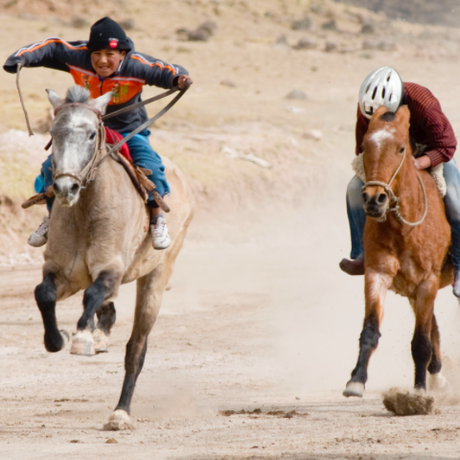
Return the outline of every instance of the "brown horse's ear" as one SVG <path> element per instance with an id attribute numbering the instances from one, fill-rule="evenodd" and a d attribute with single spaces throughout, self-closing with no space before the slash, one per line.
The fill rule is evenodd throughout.
<path id="1" fill-rule="evenodd" d="M 396 113 L 396 122 L 404 126 L 407 131 L 409 129 L 410 121 L 410 111 L 407 105 L 402 105 L 404 106 L 400 106 Z"/>

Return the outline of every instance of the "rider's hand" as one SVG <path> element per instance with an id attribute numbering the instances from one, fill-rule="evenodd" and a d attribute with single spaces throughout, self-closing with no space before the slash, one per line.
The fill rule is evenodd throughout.
<path id="1" fill-rule="evenodd" d="M 179 76 L 177 84 L 178 84 L 179 89 L 185 89 L 189 87 L 193 82 L 193 80 L 187 75 L 183 75 Z"/>
<path id="2" fill-rule="evenodd" d="M 417 170 L 421 170 L 429 168 L 431 165 L 431 159 L 426 155 L 424 155 L 420 157 L 416 159 L 415 158 L 415 163 Z"/>

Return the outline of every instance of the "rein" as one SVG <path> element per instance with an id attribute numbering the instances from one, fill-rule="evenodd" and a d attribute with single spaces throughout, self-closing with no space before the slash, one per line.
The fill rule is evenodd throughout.
<path id="1" fill-rule="evenodd" d="M 63 177 L 72 177 L 84 188 L 94 179 L 97 168 L 109 155 L 115 160 L 120 162 L 118 151 L 122 145 L 129 141 L 132 137 L 146 129 L 167 112 L 174 106 L 190 87 L 190 82 L 182 89 L 176 86 L 167 91 L 146 100 L 128 106 L 103 116 L 100 111 L 96 109 L 89 104 L 73 102 L 64 104 L 55 110 L 55 115 L 64 108 L 69 107 L 81 106 L 92 111 L 97 115 L 99 122 L 96 149 L 91 159 L 80 172 L 71 172 L 56 174 L 53 166 L 52 173 L 53 181 Z M 105 120 L 161 99 L 170 95 L 178 91 L 180 93 L 154 116 L 148 120 L 117 143 L 103 155 L 102 153 L 106 138 L 106 134 L 104 124 Z M 28 130 L 30 137 L 34 134 L 31 128 L 28 116 L 22 96 L 19 81 L 19 76 L 22 64 L 18 62 L 17 71 L 16 84 L 21 104 L 25 117 Z M 158 204 L 165 212 L 169 212 L 169 209 L 156 190 L 154 184 L 150 183 L 155 200 Z M 47 150 L 52 146 L 52 137 L 44 149 Z M 27 207 L 33 204 L 28 199 Z"/>
<path id="2" fill-rule="evenodd" d="M 361 190 L 363 193 L 368 186 L 379 186 L 383 187 L 389 198 L 390 202 L 390 207 L 388 207 L 384 214 L 377 222 L 386 222 L 386 214 L 389 212 L 394 212 L 396 218 L 399 222 L 407 225 L 413 227 L 420 225 L 426 217 L 428 208 L 426 189 L 420 176 L 417 171 L 417 178 L 422 189 L 424 200 L 424 212 L 422 218 L 418 221 L 413 223 L 409 222 L 400 214 L 399 210 L 400 198 L 395 195 L 391 187 L 391 184 L 399 172 L 406 158 L 406 149 L 404 155 L 399 165 L 388 184 L 380 181 L 369 181 L 365 183 Z"/>
<path id="3" fill-rule="evenodd" d="M 97 168 L 109 155 L 116 161 L 120 161 L 117 154 L 121 146 L 131 139 L 132 137 L 146 129 L 173 107 L 185 93 L 190 85 L 189 85 L 180 91 L 177 86 L 172 89 L 152 98 L 114 112 L 106 116 L 102 116 L 101 112 L 89 104 L 75 102 L 63 104 L 54 111 L 56 116 L 63 108 L 72 107 L 83 107 L 92 111 L 98 116 L 99 124 L 97 135 L 98 135 L 95 153 L 87 165 L 78 173 L 69 172 L 57 174 L 53 171 L 53 182 L 61 177 L 73 177 L 84 188 L 94 179 Z M 144 105 L 163 98 L 175 92 L 179 90 L 179 94 L 154 116 L 145 122 L 114 145 L 103 155 L 102 151 L 105 144 L 105 139 L 106 135 L 103 121 L 108 118 Z M 153 192 L 155 200 L 164 211 L 168 212 L 167 207 L 157 192 L 155 196 L 155 188 Z M 46 147 L 47 150 L 51 145 L 52 138 Z"/>

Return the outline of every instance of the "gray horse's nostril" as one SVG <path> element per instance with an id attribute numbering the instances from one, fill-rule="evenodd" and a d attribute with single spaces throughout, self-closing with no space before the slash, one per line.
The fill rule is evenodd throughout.
<path id="1" fill-rule="evenodd" d="M 71 194 L 75 195 L 79 190 L 80 186 L 77 184 L 73 184 L 70 190 Z"/>
<path id="2" fill-rule="evenodd" d="M 380 193 L 377 198 L 377 203 L 380 205 L 386 204 L 385 203 L 387 199 L 387 195 L 383 193 Z"/>

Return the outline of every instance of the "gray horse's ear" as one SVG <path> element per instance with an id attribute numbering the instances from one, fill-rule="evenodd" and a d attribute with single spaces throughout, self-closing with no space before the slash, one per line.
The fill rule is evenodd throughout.
<path id="1" fill-rule="evenodd" d="M 111 101 L 112 97 L 112 92 L 109 92 L 91 101 L 91 104 L 104 115 L 105 111 L 107 104 Z"/>
<path id="2" fill-rule="evenodd" d="M 52 90 L 48 89 L 46 89 L 46 90 L 48 94 L 48 98 L 51 104 L 55 110 L 62 105 L 64 101 L 59 97 L 57 93 Z"/>

